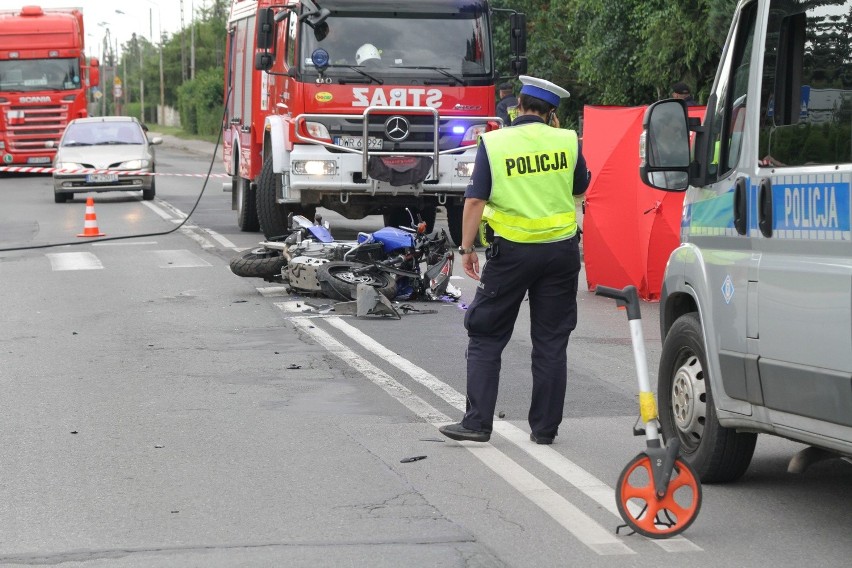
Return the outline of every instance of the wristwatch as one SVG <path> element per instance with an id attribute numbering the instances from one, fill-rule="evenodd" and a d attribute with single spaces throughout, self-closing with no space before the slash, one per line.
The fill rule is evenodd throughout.
<path id="1" fill-rule="evenodd" d="M 463 255 L 470 254 L 475 252 L 475 247 L 476 246 L 472 245 L 471 246 L 466 248 L 461 246 L 459 246 L 458 250 L 461 255 Z"/>

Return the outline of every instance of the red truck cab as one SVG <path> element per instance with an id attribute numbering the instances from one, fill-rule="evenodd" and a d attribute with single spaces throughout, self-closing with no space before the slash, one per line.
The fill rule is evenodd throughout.
<path id="1" fill-rule="evenodd" d="M 52 162 L 57 144 L 68 122 L 74 119 L 87 116 L 87 89 L 99 83 L 98 59 L 85 59 L 83 15 L 79 9 L 43 9 L 38 6 L 26 6 L 21 9 L 0 11 L 0 155 L 3 165 L 29 164 L 48 165 Z"/>

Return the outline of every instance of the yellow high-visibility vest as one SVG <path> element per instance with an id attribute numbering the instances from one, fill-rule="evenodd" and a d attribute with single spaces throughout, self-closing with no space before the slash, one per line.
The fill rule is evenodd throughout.
<path id="1" fill-rule="evenodd" d="M 491 168 L 492 180 L 491 194 L 482 216 L 498 235 L 511 241 L 527 243 L 553 242 L 573 236 L 577 230 L 573 185 L 574 172 L 578 157 L 578 139 L 575 131 L 554 128 L 541 123 L 532 123 L 482 134 L 481 140 L 486 148 Z"/>

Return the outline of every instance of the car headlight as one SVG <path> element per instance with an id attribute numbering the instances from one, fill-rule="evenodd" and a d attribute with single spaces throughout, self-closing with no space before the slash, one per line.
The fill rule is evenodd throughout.
<path id="1" fill-rule="evenodd" d="M 148 160 L 144 160 L 136 159 L 138 160 L 133 160 L 122 162 L 119 166 L 120 169 L 140 170 L 149 167 L 151 162 Z"/>
<path id="2" fill-rule="evenodd" d="M 83 165 L 78 163 L 66 162 L 56 162 L 53 167 L 60 170 L 74 170 L 85 169 Z"/>

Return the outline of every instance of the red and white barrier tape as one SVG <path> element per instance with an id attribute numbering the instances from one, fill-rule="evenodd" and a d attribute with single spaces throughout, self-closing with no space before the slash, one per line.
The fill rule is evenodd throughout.
<path id="1" fill-rule="evenodd" d="M 17 173 L 49 173 L 72 174 L 110 174 L 140 176 L 162 176 L 185 177 L 195 177 L 206 178 L 208 174 L 190 174 L 168 173 L 140 171 L 100 169 L 87 168 L 85 169 L 61 169 L 49 167 L 13 166 L 0 166 L 0 172 Z M 210 178 L 228 178 L 232 176 L 226 174 L 210 174 Z"/>

